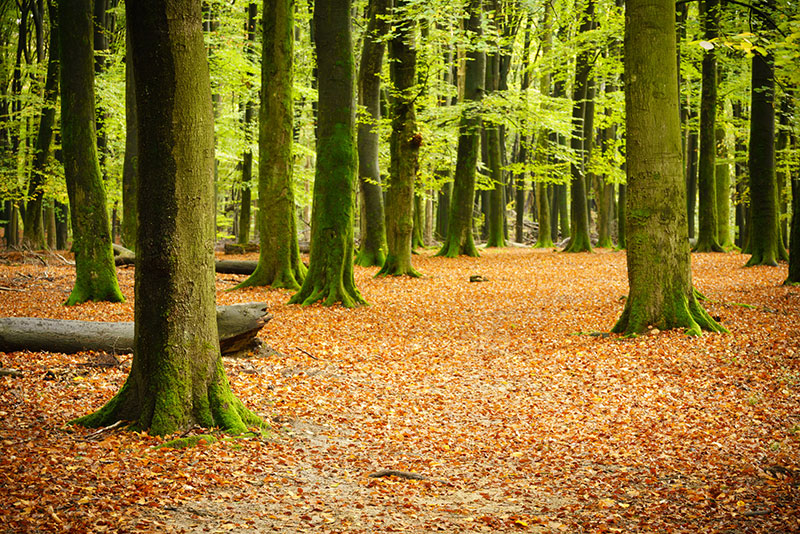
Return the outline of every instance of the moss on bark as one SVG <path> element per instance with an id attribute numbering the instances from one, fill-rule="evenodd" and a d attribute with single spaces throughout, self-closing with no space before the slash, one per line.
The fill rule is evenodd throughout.
<path id="1" fill-rule="evenodd" d="M 73 2 L 61 2 L 58 6 L 61 68 L 62 140 L 65 175 L 69 199 L 76 267 L 75 285 L 65 304 L 72 305 L 89 300 L 125 301 L 118 285 L 112 250 L 105 191 L 100 171 L 96 147 L 92 13 L 90 0 L 77 0 Z"/>
<path id="2" fill-rule="evenodd" d="M 627 334 L 640 332 L 652 325 L 660 329 L 685 328 L 689 334 L 698 334 L 703 330 L 726 331 L 705 312 L 696 300 L 692 286 L 686 215 L 686 190 L 683 178 L 675 53 L 674 9 L 669 0 L 630 0 L 628 4 L 625 36 L 626 106 L 628 205 L 626 227 L 628 251 L 627 260 L 630 290 L 624 311 L 612 331 Z"/>
<path id="3" fill-rule="evenodd" d="M 138 210 L 141 216 L 137 247 L 134 353 L 130 374 L 120 391 L 99 411 L 77 419 L 72 423 L 95 427 L 130 420 L 134 429 L 146 430 L 155 435 L 168 435 L 195 425 L 214 427 L 240 434 L 250 427 L 264 424 L 234 396 L 225 375 L 219 350 L 215 303 L 213 192 L 214 161 L 213 138 L 213 119 L 208 68 L 202 32 L 200 5 L 190 0 L 162 4 L 128 3 L 127 10 L 135 49 L 136 92 L 139 129 L 149 133 L 140 139 L 140 184 L 148 197 L 139 196 Z"/>
<path id="4" fill-rule="evenodd" d="M 460 120 L 456 167 L 446 236 L 442 247 L 436 256 L 453 257 L 464 255 L 478 257 L 478 253 L 472 231 L 473 221 L 472 214 L 475 192 L 476 168 L 479 155 L 480 129 L 481 117 L 473 102 L 479 102 L 482 97 L 486 64 L 485 55 L 478 46 L 482 33 L 481 0 L 469 0 L 469 20 L 467 24 L 467 32 L 475 41 L 475 45 L 469 48 L 467 52 L 464 99 L 467 104 L 464 108 Z"/>
<path id="5" fill-rule="evenodd" d="M 306 275 L 306 269 L 301 260 L 298 244 L 292 171 L 293 100 L 292 96 L 293 86 L 294 9 L 292 0 L 265 0 L 263 12 L 263 56 L 271 59 L 261 63 L 262 79 L 259 118 L 259 152 L 258 205 L 257 223 L 259 227 L 260 250 L 258 264 L 252 275 L 234 288 L 269 285 L 274 288 L 299 289 Z"/>
<path id="6" fill-rule="evenodd" d="M 319 96 L 317 158 L 311 225 L 311 251 L 308 272 L 302 287 L 288 302 L 305 305 L 320 301 L 325 305 L 340 303 L 347 308 L 366 303 L 355 285 L 353 274 L 353 222 L 357 168 L 357 155 L 355 143 L 354 67 L 350 18 L 351 0 L 317 0 L 314 11 L 316 33 L 315 40 L 319 69 Z"/>

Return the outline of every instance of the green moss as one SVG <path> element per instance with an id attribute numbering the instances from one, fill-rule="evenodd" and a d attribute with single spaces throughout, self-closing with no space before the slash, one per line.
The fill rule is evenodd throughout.
<path id="1" fill-rule="evenodd" d="M 203 442 L 203 444 L 210 445 L 220 440 L 216 437 L 210 434 L 200 434 L 202 435 L 197 435 L 174 439 L 161 444 L 155 447 L 158 449 L 165 448 L 180 449 L 194 447 Z"/>

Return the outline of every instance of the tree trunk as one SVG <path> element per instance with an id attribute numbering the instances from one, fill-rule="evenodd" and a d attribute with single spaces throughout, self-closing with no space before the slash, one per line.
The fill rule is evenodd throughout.
<path id="1" fill-rule="evenodd" d="M 733 247 L 730 219 L 731 203 L 731 177 L 729 157 L 729 152 L 726 139 L 726 131 L 723 125 L 718 124 L 716 136 L 717 144 L 717 160 L 715 173 L 716 195 L 717 225 L 717 239 L 721 247 L 725 250 Z"/>
<path id="2" fill-rule="evenodd" d="M 781 244 L 779 228 L 775 166 L 775 158 L 774 61 L 771 53 L 764 55 L 757 53 L 753 56 L 752 69 L 751 110 L 749 156 L 750 194 L 750 223 L 748 252 L 752 255 L 745 266 L 761 265 L 778 266 L 778 261 L 788 259 L 786 251 Z"/>
<path id="3" fill-rule="evenodd" d="M 415 277 L 421 275 L 412 265 L 412 234 L 419 224 L 415 225 L 415 202 L 414 188 L 418 166 L 418 154 L 422 136 L 417 131 L 415 105 L 416 89 L 416 54 L 414 38 L 414 22 L 403 13 L 408 7 L 408 0 L 397 0 L 394 12 L 402 14 L 395 21 L 393 36 L 389 42 L 390 72 L 395 91 L 391 109 L 392 129 L 390 140 L 391 163 L 386 193 L 386 229 L 388 252 L 386 259 L 378 275 L 407 275 Z"/>
<path id="4" fill-rule="evenodd" d="M 699 199 L 699 206 L 698 210 L 699 220 L 698 236 L 694 251 L 699 252 L 724 252 L 718 241 L 718 229 L 716 191 L 716 119 L 717 97 L 717 64 L 715 48 L 704 50 L 702 65 L 702 88 L 700 106 L 700 116 L 698 181 Z M 719 0 L 701 0 L 701 7 L 704 30 L 704 38 L 709 42 L 718 36 Z"/>
<path id="5" fill-rule="evenodd" d="M 59 68 L 58 19 L 56 9 L 49 1 L 48 6 L 51 22 L 49 56 L 44 92 L 43 105 L 37 134 L 28 190 L 28 197 L 24 225 L 23 242 L 32 248 L 37 249 L 43 248 L 45 244 L 43 217 L 43 212 L 42 208 L 44 195 L 43 187 L 46 182 L 46 169 L 52 141 L 58 95 Z"/>
<path id="6" fill-rule="evenodd" d="M 628 0 L 626 8 L 625 44 L 624 49 L 625 73 L 628 199 L 627 220 L 628 246 L 627 261 L 630 289 L 623 313 L 612 331 L 620 333 L 638 333 L 652 325 L 660 329 L 685 328 L 692 334 L 700 334 L 702 329 L 717 331 L 724 330 L 698 304 L 692 287 L 690 258 L 685 215 L 685 193 L 682 162 L 675 49 L 675 9 L 672 0 Z"/>
<path id="7" fill-rule="evenodd" d="M 244 120 L 243 124 L 245 149 L 242 155 L 241 195 L 238 225 L 237 242 L 241 244 L 247 244 L 250 240 L 251 214 L 251 205 L 252 201 L 251 186 L 253 163 L 253 154 L 250 146 L 252 142 L 252 131 L 254 119 L 254 105 L 248 93 L 244 105 Z M 255 61 L 254 57 L 255 53 L 256 29 L 257 4 L 251 1 L 245 9 L 247 14 L 245 29 L 247 41 L 245 48 L 245 53 L 249 65 L 254 66 Z M 253 77 L 253 73 L 248 71 L 248 77 Z"/>
<path id="8" fill-rule="evenodd" d="M 580 164 L 584 159 L 584 151 L 589 148 L 583 144 L 587 138 L 586 125 L 587 98 L 592 66 L 590 62 L 594 51 L 587 49 L 579 52 L 576 59 L 575 78 L 573 89 L 572 134 L 570 145 L 573 153 L 574 160 L 571 164 L 570 235 L 570 242 L 564 252 L 591 252 L 587 203 L 587 196 L 584 165 Z M 579 32 L 585 34 L 592 30 L 594 23 L 594 0 L 586 0 L 586 3 Z"/>
<path id="9" fill-rule="evenodd" d="M 796 175 L 791 183 L 792 189 L 792 213 L 790 235 L 788 276 L 784 284 L 800 284 L 800 176 Z"/>
<path id="10" fill-rule="evenodd" d="M 468 106 L 463 111 L 460 120 L 456 167 L 446 238 L 437 256 L 454 257 L 459 255 L 478 256 L 478 252 L 475 246 L 472 227 L 475 190 L 476 168 L 479 155 L 480 130 L 481 118 L 479 113 Z M 482 97 L 486 63 L 484 54 L 478 47 L 470 47 L 466 54 L 464 102 L 479 102 Z M 469 18 L 466 28 L 467 32 L 479 40 L 482 32 L 481 0 L 470 0 L 468 8 Z"/>
<path id="11" fill-rule="evenodd" d="M 0 318 L 0 351 L 5 352 L 26 350 L 67 353 L 74 353 L 86 351 L 103 351 L 111 353 L 131 353 L 134 349 L 134 322 L 102 322 L 46 319 L 22 317 Z M 226 306 L 218 306 L 216 312 L 220 349 L 223 355 L 237 353 L 250 347 L 256 339 L 256 335 L 272 317 L 266 314 L 267 303 L 248 303 Z"/>
<path id="12" fill-rule="evenodd" d="M 270 58 L 261 62 L 261 105 L 259 115 L 259 157 L 258 216 L 260 250 L 258 267 L 249 278 L 237 286 L 237 288 L 269 285 L 275 288 L 299 289 L 307 271 L 300 259 L 296 226 L 295 202 L 292 176 L 293 164 L 292 156 L 293 112 L 292 90 L 293 84 L 294 0 L 263 0 L 263 58 Z"/>
<path id="13" fill-rule="evenodd" d="M 626 224 L 627 210 L 627 184 L 620 184 L 619 188 L 617 205 L 618 205 L 617 215 L 618 227 L 618 240 L 617 248 L 623 250 L 627 248 L 627 228 Z"/>
<path id="14" fill-rule="evenodd" d="M 504 223 L 506 218 L 505 187 L 502 165 L 502 156 L 500 139 L 501 131 L 501 125 L 484 120 L 488 172 L 492 186 L 488 194 L 489 198 L 486 223 L 487 231 L 487 247 L 505 247 Z M 487 94 L 499 90 L 500 80 L 500 58 L 499 47 L 497 43 L 493 43 L 493 53 L 487 55 L 486 61 L 485 90 Z M 494 1 L 495 17 L 500 15 L 497 11 L 499 4 L 496 0 Z"/>
<path id="15" fill-rule="evenodd" d="M 319 69 L 319 107 L 316 168 L 311 223 L 311 252 L 308 274 L 299 292 L 292 297 L 290 302 L 306 305 L 322 300 L 324 305 L 332 305 L 339 302 L 347 308 L 366 303 L 355 285 L 353 274 L 353 226 L 357 165 L 357 154 L 355 139 L 354 64 L 351 25 L 351 0 L 317 0 L 314 9 L 315 40 Z"/>
<path id="16" fill-rule="evenodd" d="M 125 152 L 123 164 L 122 189 L 123 212 L 122 219 L 122 244 L 135 251 L 138 222 L 137 204 L 139 152 L 138 151 L 138 127 L 133 70 L 132 46 L 130 36 L 129 22 L 126 18 L 126 60 L 125 97 L 126 125 Z"/>
<path id="17" fill-rule="evenodd" d="M 120 391 L 100 410 L 73 422 L 87 426 L 105 426 L 120 420 L 134 421 L 133 427 L 157 435 L 170 434 L 197 425 L 239 433 L 262 422 L 232 394 L 222 364 L 215 310 L 213 190 L 214 162 L 213 116 L 207 60 L 203 40 L 200 3 L 189 0 L 169 2 L 142 1 L 127 3 L 126 16 L 130 18 L 132 37 L 139 130 L 149 134 L 140 138 L 140 186 L 148 195 L 139 197 L 140 228 L 137 250 L 140 260 L 136 270 L 134 355 L 130 374 Z"/>
<path id="18" fill-rule="evenodd" d="M 76 282 L 66 304 L 72 305 L 89 300 L 103 300 L 118 302 L 125 300 L 118 286 L 113 259 L 105 192 L 97 156 L 95 128 L 95 111 L 91 0 L 76 0 L 71 2 L 60 2 L 58 6 L 61 61 L 62 140 L 65 175 L 70 203 L 70 210 L 73 233 L 73 248 L 76 260 Z"/>
<path id="19" fill-rule="evenodd" d="M 698 170 L 698 135 L 697 131 L 690 131 L 686 143 L 687 147 L 686 154 L 686 177 L 687 199 L 686 209 L 687 211 L 688 238 L 696 238 L 696 232 L 695 224 L 697 200 Z M 690 110 L 690 123 L 692 119 L 692 113 Z"/>
<path id="20" fill-rule="evenodd" d="M 362 232 L 358 254 L 354 263 L 366 267 L 383 266 L 386 256 L 386 235 L 385 218 L 379 161 L 379 140 L 378 123 L 381 116 L 380 105 L 381 73 L 385 46 L 383 38 L 388 28 L 386 16 L 391 5 L 392 0 L 370 0 L 368 9 L 369 19 L 359 65 L 358 94 L 359 102 L 364 108 L 365 118 L 358 123 L 359 184 L 361 199 Z"/>

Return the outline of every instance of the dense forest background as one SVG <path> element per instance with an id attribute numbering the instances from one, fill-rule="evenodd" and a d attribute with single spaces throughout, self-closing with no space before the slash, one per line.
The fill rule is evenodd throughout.
<path id="1" fill-rule="evenodd" d="M 538 235 L 547 231 L 557 245 L 570 236 L 569 182 L 576 166 L 585 181 L 589 223 L 595 246 L 625 245 L 619 222 L 625 195 L 624 79 L 621 63 L 624 8 L 619 2 L 487 2 L 480 45 L 490 58 L 497 57 L 498 84 L 486 87 L 481 102 L 463 101 L 466 40 L 464 2 L 412 1 L 380 16 L 384 28 L 377 41 L 390 40 L 400 20 L 412 20 L 416 67 L 413 99 L 420 145 L 415 183 L 415 246 L 444 239 L 455 165 L 459 118 L 465 106 L 476 107 L 483 120 L 482 147 L 478 173 L 474 233 L 479 240 L 489 239 L 491 198 L 500 198 L 503 233 L 514 241 L 550 245 Z M 792 182 L 798 175 L 797 83 L 800 78 L 800 16 L 793 2 L 727 2 L 716 8 L 712 2 L 678 2 L 681 115 L 683 126 L 690 238 L 702 234 L 704 202 L 701 147 L 701 107 L 705 57 L 712 51 L 716 62 L 714 122 L 717 240 L 720 247 L 746 246 L 750 188 L 747 148 L 751 125 L 752 57 L 768 53 L 775 58 L 775 128 L 777 209 L 784 243 L 788 243 Z M 45 0 L 1 3 L 0 9 L 0 193 L 5 242 L 10 246 L 22 245 L 26 206 L 40 190 L 47 247 L 64 249 L 68 243 L 68 205 L 60 145 L 60 105 L 55 105 L 53 144 L 42 161 L 40 125 L 52 99 L 47 84 L 49 62 L 54 61 L 51 17 Z M 204 2 L 205 30 L 215 112 L 217 238 L 256 242 L 258 234 L 254 213 L 260 156 L 255 108 L 259 101 L 262 55 L 259 5 L 236 0 Z M 125 209 L 126 199 L 126 49 L 124 5 L 114 0 L 95 1 L 95 76 L 97 144 L 114 241 L 133 247 L 125 223 L 136 210 Z M 300 0 L 294 4 L 294 88 L 293 175 L 298 231 L 301 241 L 308 241 L 315 165 L 316 75 L 311 2 Z M 388 109 L 399 93 L 392 84 L 389 59 L 382 61 L 381 92 L 382 117 L 378 121 L 381 175 L 389 171 L 391 123 Z M 359 59 L 373 12 L 365 0 L 354 2 L 352 24 Z M 486 151 L 494 131 L 498 132 L 500 162 Z M 704 16 L 709 9 L 718 9 L 718 31 L 710 30 Z M 366 217 L 363 211 L 356 221 L 356 238 L 360 238 Z M 575 119 L 575 102 L 584 103 L 583 115 Z M 362 107 L 360 123 L 371 124 Z"/>

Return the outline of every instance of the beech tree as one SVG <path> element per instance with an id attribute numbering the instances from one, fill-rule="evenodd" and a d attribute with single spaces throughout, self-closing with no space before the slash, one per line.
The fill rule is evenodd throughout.
<path id="1" fill-rule="evenodd" d="M 592 68 L 591 59 L 594 54 L 593 50 L 586 48 L 578 53 L 575 65 L 575 75 L 573 87 L 573 107 L 572 122 L 573 130 L 570 144 L 574 152 L 575 161 L 571 163 L 570 234 L 570 241 L 564 252 L 590 252 L 592 248 L 589 233 L 589 228 L 584 151 L 588 150 L 592 136 L 592 128 L 588 126 L 588 106 L 590 78 Z M 585 35 L 594 28 L 595 0 L 586 0 L 579 31 Z"/>
<path id="2" fill-rule="evenodd" d="M 293 31 L 294 0 L 263 0 L 263 51 L 261 67 L 262 77 L 259 119 L 259 144 L 258 215 L 260 250 L 258 264 L 252 275 L 236 287 L 267 285 L 278 288 L 299 289 L 307 271 L 300 258 L 296 226 L 295 201 L 292 177 L 293 173 L 292 145 L 293 133 L 293 101 L 292 97 L 294 36 Z"/>
<path id="3" fill-rule="evenodd" d="M 130 374 L 119 392 L 100 410 L 72 422 L 91 427 L 105 426 L 120 420 L 133 421 L 133 428 L 159 435 L 170 434 L 193 426 L 216 427 L 238 434 L 262 422 L 232 394 L 221 360 L 215 308 L 213 190 L 214 164 L 213 117 L 207 61 L 202 32 L 200 3 L 192 0 L 177 0 L 166 3 L 153 0 L 140 0 L 126 5 L 132 36 L 139 132 L 148 132 L 139 139 L 141 190 L 149 193 L 138 197 L 140 220 L 137 248 L 134 354 Z"/>
<path id="4" fill-rule="evenodd" d="M 392 129 L 390 141 L 391 164 L 386 193 L 386 222 L 388 253 L 379 275 L 407 275 L 415 277 L 421 275 L 412 265 L 412 233 L 414 229 L 414 188 L 418 165 L 418 154 L 422 136 L 417 131 L 415 106 L 416 94 L 416 55 L 414 35 L 414 21 L 407 15 L 408 0 L 397 0 L 395 7 L 395 28 L 393 36 L 389 42 L 390 70 L 395 92 L 392 104 Z"/>
<path id="5" fill-rule="evenodd" d="M 459 255 L 478 256 L 472 231 L 473 224 L 472 213 L 475 192 L 476 168 L 480 151 L 480 131 L 481 117 L 476 105 L 482 100 L 486 63 L 485 54 L 477 44 L 482 34 L 482 0 L 470 0 L 467 8 L 469 17 L 465 28 L 472 44 L 467 51 L 464 81 L 464 100 L 466 104 L 460 117 L 457 158 L 446 237 L 437 256 L 454 257 Z"/>
<path id="6" fill-rule="evenodd" d="M 46 171 L 52 143 L 59 83 L 59 54 L 58 19 L 55 7 L 51 0 L 47 5 L 51 20 L 50 35 L 50 43 L 48 63 L 44 92 L 44 104 L 41 112 L 35 144 L 35 149 L 28 187 L 28 200 L 25 212 L 23 242 L 32 248 L 37 249 L 44 247 L 45 241 L 43 214 L 44 185 L 46 181 Z"/>
<path id="7" fill-rule="evenodd" d="M 387 16 L 392 0 L 370 0 L 368 7 L 368 24 L 363 42 L 358 75 L 358 95 L 359 103 L 363 108 L 364 115 L 358 124 L 357 141 L 359 164 L 359 185 L 361 197 L 361 211 L 362 225 L 360 244 L 355 263 L 363 267 L 383 266 L 386 256 L 386 240 L 385 217 L 379 160 L 379 140 L 378 125 L 381 115 L 381 75 L 385 45 L 383 37 L 388 27 Z"/>
<path id="8" fill-rule="evenodd" d="M 627 150 L 627 217 L 626 221 L 628 278 L 630 287 L 624 310 L 613 331 L 620 333 L 638 333 L 653 325 L 660 329 L 685 328 L 689 334 L 700 334 L 701 330 L 724 331 L 722 327 L 707 314 L 697 301 L 692 284 L 685 204 L 686 192 L 683 178 L 676 64 L 675 6 L 673 0 L 628 0 L 626 7 L 625 41 L 624 47 Z"/>
<path id="9" fill-rule="evenodd" d="M 714 41 L 719 35 L 719 13 L 720 5 L 718 0 L 702 0 L 701 5 L 701 18 L 704 28 L 705 49 L 702 61 L 702 93 L 700 105 L 699 157 L 698 163 L 699 221 L 698 236 L 694 251 L 699 252 L 720 252 L 724 250 L 719 243 L 716 192 L 716 154 L 717 72 L 718 68 Z"/>
<path id="10" fill-rule="evenodd" d="M 106 195 L 98 160 L 95 127 L 94 65 L 92 0 L 60 1 L 58 5 L 60 38 L 61 76 L 62 138 L 64 166 L 69 198 L 76 268 L 76 281 L 66 304 L 73 305 L 89 300 L 123 301 L 124 297 L 119 289 L 113 257 L 108 216 L 106 209 Z"/>
<path id="11" fill-rule="evenodd" d="M 319 89 L 317 155 L 311 225 L 311 249 L 308 273 L 299 291 L 289 301 L 305 305 L 320 301 L 327 305 L 339 303 L 348 308 L 366 303 L 355 285 L 353 274 L 353 253 L 354 243 L 353 228 L 357 163 L 355 136 L 354 64 L 351 23 L 351 0 L 317 0 L 314 7 L 315 45 L 318 61 Z"/>

